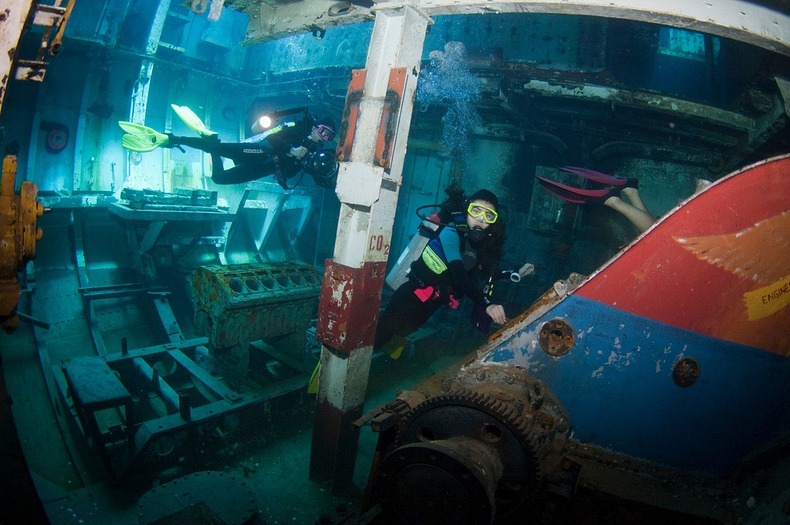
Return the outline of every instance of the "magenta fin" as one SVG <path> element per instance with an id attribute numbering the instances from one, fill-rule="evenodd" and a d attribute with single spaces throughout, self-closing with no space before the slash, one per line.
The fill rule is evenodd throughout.
<path id="1" fill-rule="evenodd" d="M 570 193 L 571 195 L 582 199 L 586 197 L 601 198 L 611 196 L 612 190 L 608 188 L 598 189 L 584 189 L 568 186 L 563 184 L 539 177 L 537 177 L 544 186 Z"/>
<path id="2" fill-rule="evenodd" d="M 585 200 L 583 198 L 573 197 L 568 194 L 563 194 L 556 190 L 544 185 L 544 189 L 549 193 L 567 202 L 579 204 L 585 204 Z"/>
<path id="3" fill-rule="evenodd" d="M 618 186 L 623 186 L 628 183 L 628 179 L 614 176 L 593 170 L 577 167 L 567 166 L 565 167 L 559 167 L 560 170 L 578 175 L 591 180 L 604 184 Z"/>
<path id="4" fill-rule="evenodd" d="M 565 201 L 578 204 L 583 204 L 586 202 L 583 197 L 573 194 L 572 192 L 566 191 L 559 187 L 554 185 L 552 182 L 540 177 L 536 177 L 547 192 Z"/>

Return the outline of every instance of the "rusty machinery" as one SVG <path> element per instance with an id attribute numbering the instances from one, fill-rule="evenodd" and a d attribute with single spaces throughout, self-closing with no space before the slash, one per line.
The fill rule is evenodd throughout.
<path id="1" fill-rule="evenodd" d="M 225 435 L 245 429 L 244 421 L 255 413 L 256 407 L 288 392 L 303 388 L 308 378 L 303 360 L 297 359 L 294 349 L 305 356 L 305 336 L 318 301 L 321 280 L 313 266 L 299 262 L 270 263 L 199 267 L 192 275 L 196 330 L 207 336 L 133 350 L 128 349 L 124 338 L 120 353 L 66 359 L 62 366 L 64 381 L 59 385 L 64 400 L 87 440 L 96 449 L 113 480 L 162 468 L 178 457 L 226 446 Z M 214 375 L 217 364 L 225 373 L 234 369 L 220 364 L 235 365 L 238 375 L 246 375 L 249 362 L 249 347 L 263 339 L 275 346 L 261 349 L 301 373 L 280 377 L 258 388 L 236 390 L 237 383 L 228 384 Z M 243 434 L 234 434 L 234 443 L 243 438 Z"/>
<path id="2" fill-rule="evenodd" d="M 282 261 L 265 263 L 203 266 L 194 271 L 192 281 L 196 332 L 208 337 L 212 348 L 216 353 L 225 355 L 242 375 L 246 373 L 249 362 L 249 343 L 265 340 L 275 347 L 266 350 L 290 366 L 304 372 L 308 366 L 304 361 L 305 335 L 316 309 L 322 280 L 312 265 L 296 261 Z"/>
<path id="3" fill-rule="evenodd" d="M 357 421 L 357 425 L 370 424 L 380 435 L 368 488 L 369 501 L 379 503 L 392 523 L 427 524 L 483 524 L 526 515 L 546 481 L 546 473 L 561 472 L 562 453 L 571 431 L 570 421 L 562 405 L 540 381 L 529 376 L 519 367 L 490 365 L 464 369 L 460 372 L 447 372 L 433 377 L 415 389 L 401 393 L 395 400 L 373 410 Z"/>
<path id="4" fill-rule="evenodd" d="M 44 207 L 37 199 L 38 190 L 34 182 L 22 181 L 19 194 L 15 194 L 15 184 L 17 169 L 17 156 L 10 154 L 3 159 L 2 182 L 0 190 L 0 324 L 6 332 L 12 332 L 16 329 L 19 319 L 17 306 L 21 293 L 20 285 L 17 276 L 24 268 L 27 262 L 35 258 L 36 252 L 36 243 L 44 234 L 36 225 L 37 218 L 43 214 Z"/>
<path id="5" fill-rule="evenodd" d="M 111 477 L 117 481 L 128 475 L 138 475 L 170 465 L 174 458 L 227 446 L 225 435 L 245 429 L 243 422 L 254 413 L 256 407 L 288 392 L 303 388 L 308 380 L 304 363 L 294 358 L 294 346 L 304 355 L 306 331 L 317 305 L 320 281 L 316 270 L 308 264 L 296 262 L 199 267 L 192 276 L 197 331 L 207 336 L 133 350 L 128 349 L 124 338 L 120 352 L 64 360 L 62 370 L 67 388 L 61 393 L 87 441 L 94 446 Z M 263 349 L 302 374 L 279 377 L 259 388 L 237 390 L 237 381 L 227 383 L 214 375 L 217 368 L 246 376 L 251 343 L 271 339 L 276 347 Z M 243 438 L 243 434 L 235 433 L 233 443 Z"/>
<path id="6" fill-rule="evenodd" d="M 58 383 L 62 400 L 81 431 L 86 442 L 91 444 L 103 462 L 110 476 L 116 480 L 132 473 L 141 474 L 171 465 L 181 456 L 223 447 L 226 434 L 244 427 L 233 418 L 246 418 L 258 406 L 281 394 L 281 389 L 272 388 L 246 392 L 237 392 L 206 370 L 207 338 L 197 338 L 137 349 L 128 349 L 124 337 L 120 351 L 100 356 L 88 356 L 65 359 L 61 367 L 64 380 Z M 235 434 L 235 443 L 242 437 Z"/>

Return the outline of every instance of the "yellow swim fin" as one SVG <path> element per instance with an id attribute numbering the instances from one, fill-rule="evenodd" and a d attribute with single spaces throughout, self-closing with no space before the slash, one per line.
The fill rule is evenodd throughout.
<path id="1" fill-rule="evenodd" d="M 144 137 L 136 135 L 124 134 L 122 137 L 122 144 L 123 148 L 136 152 L 148 152 L 154 150 L 157 146 L 156 144 L 152 144 Z"/>
<path id="2" fill-rule="evenodd" d="M 168 146 L 169 142 L 169 138 L 166 134 L 157 132 L 152 128 L 142 125 L 123 121 L 119 121 L 118 125 L 127 133 L 122 136 L 122 146 L 127 149 L 139 152 L 147 152 L 163 146 Z"/>
<path id="3" fill-rule="evenodd" d="M 180 119 L 192 130 L 202 137 L 212 137 L 217 136 L 217 133 L 208 129 L 200 118 L 187 106 L 179 106 L 171 103 L 171 107 Z"/>
<path id="4" fill-rule="evenodd" d="M 320 361 L 319 361 L 311 375 L 308 385 L 308 394 L 316 394 L 318 390 L 320 366 Z"/>
<path id="5" fill-rule="evenodd" d="M 395 337 L 381 347 L 381 351 L 388 355 L 391 359 L 396 360 L 400 358 L 404 349 L 408 342 L 407 338 L 401 337 Z"/>

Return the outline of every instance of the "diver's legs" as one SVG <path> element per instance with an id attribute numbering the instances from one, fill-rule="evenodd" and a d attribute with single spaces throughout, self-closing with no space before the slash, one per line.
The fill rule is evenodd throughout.
<path id="1" fill-rule="evenodd" d="M 625 187 L 621 189 L 621 193 L 625 195 L 629 200 L 633 206 L 643 211 L 648 214 L 652 217 L 652 214 L 646 206 L 642 200 L 637 188 L 629 187 Z"/>
<path id="2" fill-rule="evenodd" d="M 640 232 L 644 232 L 654 223 L 655 219 L 643 202 L 636 187 L 638 181 L 634 179 L 618 179 L 625 182 L 623 185 L 599 189 L 589 189 L 577 188 L 536 176 L 540 184 L 550 193 L 566 201 L 578 204 L 593 203 L 601 203 L 619 212 L 632 222 Z M 597 177 L 612 177 L 594 171 Z M 620 198 L 620 194 L 625 195 L 631 203 L 625 201 Z"/>
<path id="3" fill-rule="evenodd" d="M 223 160 L 218 154 L 212 154 L 212 181 L 217 184 L 222 185 L 238 184 L 247 182 L 258 179 L 271 174 L 272 172 L 266 170 L 263 166 L 259 165 L 252 166 L 241 164 L 225 170 Z"/>
<path id="4" fill-rule="evenodd" d="M 603 204 L 617 211 L 627 218 L 641 233 L 647 230 L 655 222 L 655 218 L 648 212 L 624 201 L 619 196 L 611 196 Z"/>
<path id="5" fill-rule="evenodd" d="M 442 304 L 439 302 L 430 300 L 423 302 L 414 294 L 414 288 L 409 282 L 398 288 L 391 298 L 385 310 L 379 318 L 374 345 L 374 350 L 378 349 L 395 336 L 407 336 L 421 328 Z"/>
<path id="6" fill-rule="evenodd" d="M 168 135 L 170 147 L 185 146 L 201 150 L 211 155 L 212 163 L 212 180 L 217 184 L 224 185 L 244 183 L 267 176 L 275 174 L 278 168 L 274 157 L 272 148 L 267 144 L 223 143 L 213 137 L 185 137 Z M 224 167 L 223 158 L 227 158 L 234 162 L 235 166 L 226 170 Z"/>
<path id="7" fill-rule="evenodd" d="M 216 155 L 233 160 L 238 165 L 249 163 L 262 164 L 268 161 L 273 157 L 275 153 L 272 147 L 266 143 L 258 143 L 254 144 L 244 143 L 224 143 L 215 138 L 203 137 L 187 137 L 168 135 L 169 141 L 168 147 L 180 146 L 181 145 L 201 150 L 212 155 Z"/>

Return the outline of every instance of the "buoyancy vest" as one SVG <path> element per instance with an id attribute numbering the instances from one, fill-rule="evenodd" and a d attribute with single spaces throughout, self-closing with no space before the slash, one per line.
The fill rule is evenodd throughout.
<path id="1" fill-rule="evenodd" d="M 461 215 L 455 218 L 451 225 L 441 227 L 437 235 L 427 243 L 420 257 L 411 263 L 410 277 L 414 285 L 419 287 L 437 285 L 447 286 L 451 284 L 447 270 L 450 259 L 454 254 L 448 254 L 442 242 L 442 237 L 450 233 L 451 228 L 458 236 L 458 253 L 466 271 L 470 271 L 477 265 L 477 253 L 467 240 L 462 230 L 456 227 L 457 223 L 465 226 L 465 217 Z"/>

